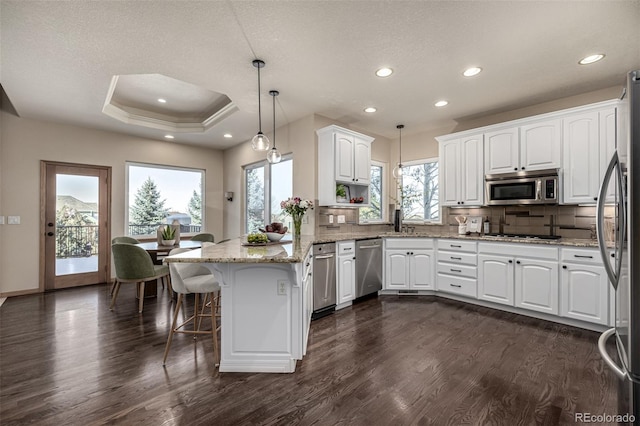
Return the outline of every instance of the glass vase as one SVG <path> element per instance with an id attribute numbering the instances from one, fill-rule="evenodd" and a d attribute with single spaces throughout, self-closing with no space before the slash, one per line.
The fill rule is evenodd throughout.
<path id="1" fill-rule="evenodd" d="M 292 216 L 293 224 L 293 236 L 294 240 L 299 241 L 301 236 L 302 215 L 294 215 Z"/>

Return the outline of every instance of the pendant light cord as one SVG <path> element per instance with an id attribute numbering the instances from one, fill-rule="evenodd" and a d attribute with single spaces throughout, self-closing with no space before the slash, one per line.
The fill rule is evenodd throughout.
<path id="1" fill-rule="evenodd" d="M 402 154 L 402 129 L 405 127 L 403 126 L 405 125 L 401 124 L 396 126 L 399 131 L 399 166 L 402 167 L 401 152 Z"/>
<path id="2" fill-rule="evenodd" d="M 272 93 L 273 103 L 273 143 L 274 143 L 273 148 L 275 151 L 276 147 L 276 126 L 275 107 L 275 97 L 276 99 L 275 90 L 273 95 Z"/>
<path id="3" fill-rule="evenodd" d="M 257 66 L 258 72 L 258 85 L 259 105 L 259 131 L 261 134 L 261 94 L 260 75 L 260 65 Z"/>

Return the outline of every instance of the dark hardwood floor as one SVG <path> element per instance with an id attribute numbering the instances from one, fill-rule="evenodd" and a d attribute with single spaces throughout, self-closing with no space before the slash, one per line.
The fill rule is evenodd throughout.
<path id="1" fill-rule="evenodd" d="M 108 287 L 96 286 L 11 298 L 0 307 L 0 424 L 84 425 L 91 424 L 161 425 L 307 424 L 328 425 L 535 425 L 574 424 L 574 412 L 617 414 L 617 394 L 615 378 L 601 360 L 597 350 L 597 333 L 433 297 L 403 297 L 387 296 L 368 300 L 312 323 L 308 352 L 293 374 L 253 374 L 219 373 L 213 368 L 212 343 L 204 337 L 196 342 L 187 335 L 176 335 L 165 369 L 161 364 L 173 303 L 159 288 L 160 297 L 146 300 L 143 314 L 138 314 L 132 285 L 123 287 L 114 312 L 109 311 Z"/>

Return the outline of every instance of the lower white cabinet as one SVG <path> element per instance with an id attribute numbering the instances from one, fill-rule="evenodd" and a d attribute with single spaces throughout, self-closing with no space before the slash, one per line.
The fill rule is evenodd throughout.
<path id="1" fill-rule="evenodd" d="M 336 250 L 338 254 L 337 259 L 337 307 L 339 308 L 341 304 L 344 304 L 352 301 L 355 297 L 355 241 L 346 241 L 344 242 L 338 242 L 337 245 Z"/>
<path id="2" fill-rule="evenodd" d="M 509 256 L 505 256 L 490 254 L 478 254 L 478 261 L 479 274 L 478 281 L 478 299 L 514 306 L 515 297 L 514 294 L 514 258 Z"/>
<path id="3" fill-rule="evenodd" d="M 438 241 L 437 280 L 437 289 L 440 291 L 473 298 L 477 298 L 477 278 L 478 274 L 477 265 L 478 260 L 477 255 L 477 245 L 475 241 L 450 240 L 443 239 Z"/>
<path id="4" fill-rule="evenodd" d="M 304 261 L 303 274 L 303 347 L 303 355 L 306 354 L 307 345 L 311 319 L 313 308 L 313 275 L 312 277 L 313 265 L 312 252 L 310 250 Z"/>
<path id="5" fill-rule="evenodd" d="M 560 312 L 561 316 L 604 325 L 609 324 L 609 283 L 599 252 L 595 250 L 577 249 L 562 249 L 561 290 L 561 308 Z"/>
<path id="6" fill-rule="evenodd" d="M 387 239 L 385 249 L 385 283 L 384 288 L 391 290 L 434 290 L 434 253 L 432 240 L 424 239 L 403 238 L 399 239 Z"/>
<path id="7" fill-rule="evenodd" d="M 521 258 L 516 258 L 515 275 L 515 306 L 540 312 L 557 315 L 559 310 L 558 307 L 558 262 L 545 260 Z"/>

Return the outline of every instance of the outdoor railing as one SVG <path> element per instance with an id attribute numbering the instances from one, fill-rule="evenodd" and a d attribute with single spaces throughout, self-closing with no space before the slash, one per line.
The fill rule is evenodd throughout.
<path id="1" fill-rule="evenodd" d="M 129 224 L 129 229 L 128 236 L 151 235 L 155 235 L 157 231 L 158 227 L 165 224 L 157 223 L 159 224 Z M 196 233 L 201 231 L 202 225 L 184 225 L 180 224 L 180 233 Z"/>
<path id="2" fill-rule="evenodd" d="M 62 226 L 57 225 L 56 228 L 56 258 L 81 257 L 88 257 L 98 253 L 99 230 L 97 225 L 84 225 Z"/>

